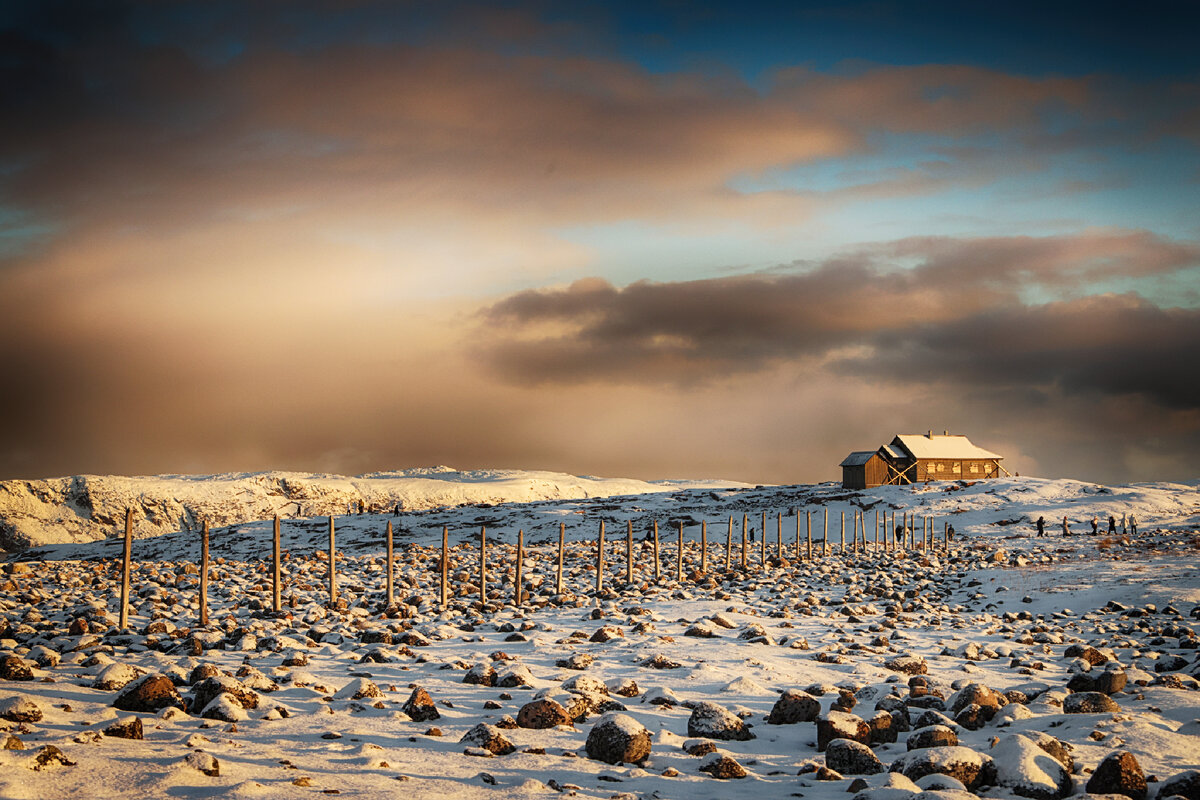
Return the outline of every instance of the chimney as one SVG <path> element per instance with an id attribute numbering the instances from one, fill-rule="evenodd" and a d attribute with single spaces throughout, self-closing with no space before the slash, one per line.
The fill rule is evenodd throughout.
<path id="1" fill-rule="evenodd" d="M 948 430 L 944 430 L 944 434 L 942 435 L 948 436 Z"/>
<path id="2" fill-rule="evenodd" d="M 932 430 L 930 429 L 927 434 L 927 438 L 932 438 Z"/>

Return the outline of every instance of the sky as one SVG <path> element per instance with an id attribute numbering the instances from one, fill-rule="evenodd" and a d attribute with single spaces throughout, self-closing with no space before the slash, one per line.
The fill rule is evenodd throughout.
<path id="1" fill-rule="evenodd" d="M 49 2 L 0 5 L 0 480 L 87 474 L 161 474 L 291 470 L 352 474 L 425 466 L 553 470 L 586 475 L 792 483 L 839 479 L 841 458 L 906 433 L 950 430 L 1002 455 L 1010 472 L 1102 482 L 1197 479 L 1200 415 L 1200 64 L 1192 3 L 701 3 Z"/>

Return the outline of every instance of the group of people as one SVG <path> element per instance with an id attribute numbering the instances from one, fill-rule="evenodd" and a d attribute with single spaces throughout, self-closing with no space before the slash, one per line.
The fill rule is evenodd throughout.
<path id="1" fill-rule="evenodd" d="M 1132 514 L 1128 515 L 1122 514 L 1120 525 L 1121 527 L 1120 533 L 1124 535 L 1128 534 L 1137 535 L 1137 524 L 1136 519 Z M 1039 516 L 1036 522 L 1037 533 L 1038 537 L 1046 536 L 1046 522 L 1044 516 Z M 1112 536 L 1117 534 L 1117 521 L 1114 515 L 1109 514 L 1107 533 Z M 1090 521 L 1092 535 L 1100 534 L 1100 519 L 1094 515 Z M 1062 536 L 1071 536 L 1069 518 L 1065 515 L 1062 520 Z"/>

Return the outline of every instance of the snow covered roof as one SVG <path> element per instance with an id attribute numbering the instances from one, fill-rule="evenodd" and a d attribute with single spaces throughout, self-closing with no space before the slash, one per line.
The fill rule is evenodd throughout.
<path id="1" fill-rule="evenodd" d="M 856 451 L 851 453 L 843 460 L 839 466 L 847 467 L 848 466 L 860 466 L 866 464 L 877 451 Z"/>
<path id="2" fill-rule="evenodd" d="M 979 447 L 970 442 L 966 436 L 958 435 L 942 435 L 903 434 L 895 436 L 892 445 L 900 444 L 913 457 L 919 459 L 945 459 L 949 460 L 986 459 L 1002 459 L 1002 456 Z"/>
<path id="3" fill-rule="evenodd" d="M 893 444 L 886 444 L 881 449 L 883 450 L 894 459 L 902 459 L 907 458 L 907 455 L 903 449 Z"/>

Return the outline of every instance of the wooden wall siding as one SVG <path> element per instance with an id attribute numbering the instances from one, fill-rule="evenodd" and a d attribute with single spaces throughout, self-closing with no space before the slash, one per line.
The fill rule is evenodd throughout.
<path id="1" fill-rule="evenodd" d="M 844 466 L 842 484 L 844 488 L 857 489 L 873 488 L 887 483 L 889 477 L 888 464 L 876 453 L 864 465 Z"/>
<path id="2" fill-rule="evenodd" d="M 926 481 L 989 478 L 999 476 L 999 467 L 996 461 L 992 460 L 978 459 L 980 460 L 918 460 L 915 472 L 915 481 L 920 482 Z"/>

